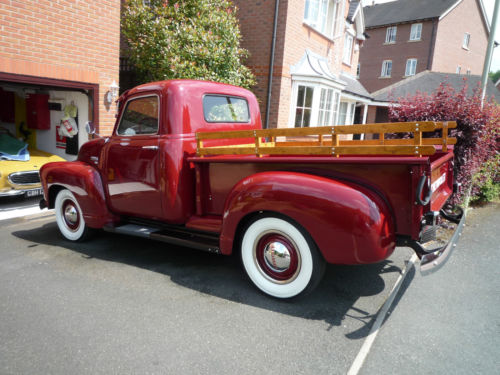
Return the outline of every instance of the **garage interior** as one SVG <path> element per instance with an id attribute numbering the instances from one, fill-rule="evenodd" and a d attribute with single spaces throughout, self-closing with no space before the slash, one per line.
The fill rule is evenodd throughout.
<path id="1" fill-rule="evenodd" d="M 85 124 L 94 118 L 93 104 L 94 90 L 82 88 L 44 85 L 32 83 L 0 80 L 0 129 L 13 135 L 18 139 L 28 144 L 28 150 L 35 149 L 57 155 L 66 160 L 75 160 L 79 149 L 88 139 L 88 135 L 85 129 Z M 60 129 L 64 124 L 63 118 L 67 120 L 69 116 L 72 120 L 66 128 L 66 132 Z"/>

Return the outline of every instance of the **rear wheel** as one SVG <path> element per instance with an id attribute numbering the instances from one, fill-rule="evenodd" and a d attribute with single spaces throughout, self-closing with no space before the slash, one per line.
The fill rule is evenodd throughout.
<path id="1" fill-rule="evenodd" d="M 56 221 L 60 231 L 65 238 L 71 241 L 82 241 L 88 237 L 90 230 L 86 225 L 83 216 L 82 211 L 76 199 L 71 191 L 64 189 L 57 194 L 55 202 L 55 207 Z"/>
<path id="2" fill-rule="evenodd" d="M 290 298 L 306 294 L 315 288 L 323 276 L 325 264 L 314 243 L 304 229 L 290 221 L 274 217 L 265 217 L 254 221 L 246 229 L 241 242 L 241 255 L 244 268 L 252 282 L 262 291 L 271 296 L 279 298 Z"/>

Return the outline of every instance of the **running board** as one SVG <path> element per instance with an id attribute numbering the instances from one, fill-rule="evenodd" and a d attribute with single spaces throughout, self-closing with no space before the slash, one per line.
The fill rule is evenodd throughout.
<path id="1" fill-rule="evenodd" d="M 130 235 L 138 237 L 146 238 L 181 246 L 189 247 L 208 252 L 220 254 L 219 241 L 218 236 L 209 234 L 196 233 L 180 228 L 170 229 L 160 228 L 136 224 L 126 224 L 115 227 L 104 227 L 103 229 L 108 232 Z"/>

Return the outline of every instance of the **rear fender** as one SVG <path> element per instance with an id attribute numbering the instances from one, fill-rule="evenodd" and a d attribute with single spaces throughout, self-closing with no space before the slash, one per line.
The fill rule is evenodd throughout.
<path id="1" fill-rule="evenodd" d="M 245 178 L 236 185 L 228 196 L 224 210 L 222 231 L 220 239 L 221 253 L 230 254 L 233 248 L 233 243 L 238 237 L 241 226 L 249 216 L 267 213 L 274 213 L 288 217 L 302 226 L 312 237 L 327 262 L 342 264 L 358 264 L 378 262 L 390 256 L 395 247 L 395 235 L 394 224 L 390 209 L 385 202 L 376 192 L 353 183 L 342 182 L 319 176 L 290 172 L 262 172 Z"/>
<path id="2" fill-rule="evenodd" d="M 56 195 L 58 191 L 65 188 L 71 191 L 77 200 L 82 210 L 85 221 L 88 226 L 94 228 L 101 228 L 106 225 L 116 222 L 120 219 L 108 210 L 101 177 L 95 168 L 83 162 L 76 161 L 72 162 L 58 162 L 45 164 L 40 170 L 40 176 L 44 192 L 44 197 L 49 208 L 54 208 Z"/>

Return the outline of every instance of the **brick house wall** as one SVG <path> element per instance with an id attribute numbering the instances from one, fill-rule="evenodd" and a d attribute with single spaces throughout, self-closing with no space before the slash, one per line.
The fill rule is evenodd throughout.
<path id="1" fill-rule="evenodd" d="M 258 99 L 263 120 L 266 112 L 270 57 L 273 29 L 275 4 L 274 0 L 251 1 L 243 0 L 234 0 L 234 4 L 238 7 L 237 16 L 240 22 L 240 29 L 242 37 L 241 43 L 241 47 L 249 51 L 249 56 L 244 63 L 252 70 L 258 83 L 251 89 Z M 283 57 L 283 46 L 284 36 L 286 32 L 286 22 L 282 22 L 286 17 L 288 5 L 286 0 L 280 2 L 279 12 L 280 18 L 278 23 L 275 49 L 273 82 L 271 108 L 271 113 L 276 113 L 279 107 L 279 100 L 281 68 Z"/>
<path id="2" fill-rule="evenodd" d="M 360 73 L 359 80 L 370 93 L 375 91 L 404 79 L 407 59 L 412 58 L 417 58 L 416 74 L 425 70 L 430 69 L 430 62 L 429 57 L 431 53 L 434 22 L 431 20 L 416 23 L 422 23 L 422 32 L 420 41 L 410 41 L 411 23 L 397 25 L 396 40 L 394 44 L 385 44 L 387 27 L 373 28 L 366 31 L 369 36 L 363 47 L 360 60 Z M 382 65 L 384 60 L 392 60 L 392 72 L 391 77 L 381 77 Z"/>
<path id="3" fill-rule="evenodd" d="M 344 45 L 344 34 L 335 39 L 328 38 L 311 27 L 304 22 L 305 2 L 302 0 L 290 0 L 289 10 L 287 15 L 286 24 L 289 25 L 285 37 L 285 54 L 283 60 L 283 68 L 281 79 L 281 95 L 283 99 L 279 112 L 278 123 L 281 127 L 286 127 L 289 121 L 290 113 L 292 82 L 290 71 L 290 67 L 298 62 L 304 54 L 306 48 L 319 55 L 327 57 L 329 64 L 332 73 L 338 75 L 343 71 L 355 76 L 359 57 L 359 51 L 354 50 L 352 55 L 351 64 L 347 65 L 342 62 L 342 56 Z M 346 0 L 343 21 L 346 18 L 350 2 Z"/>
<path id="4" fill-rule="evenodd" d="M 454 10 L 447 15 L 439 22 L 432 67 L 431 71 L 455 73 L 458 65 L 461 65 L 461 74 L 466 74 L 467 70 L 470 69 L 470 73 L 476 75 L 481 75 L 488 42 L 488 32 L 476 0 L 463 0 Z M 465 32 L 470 34 L 470 40 L 469 49 L 462 48 L 463 41 Z"/>
<path id="5" fill-rule="evenodd" d="M 417 58 L 416 74 L 425 70 L 447 73 L 457 73 L 457 66 L 461 66 L 461 74 L 466 74 L 469 68 L 471 74 L 481 74 L 488 40 L 488 32 L 477 0 L 463 0 L 440 20 L 436 18 L 424 21 L 415 21 L 397 25 L 396 44 L 385 44 L 386 30 L 391 24 L 365 30 L 370 38 L 366 41 L 361 54 L 360 62 L 361 66 L 359 79 L 369 92 L 373 92 L 405 79 L 406 60 L 410 58 Z M 412 23 L 422 23 L 422 39 L 417 42 L 409 41 L 411 27 Z M 382 64 L 384 60 L 392 60 L 392 73 L 390 78 L 381 77 Z M 469 50 L 462 48 L 463 39 L 466 32 L 471 34 Z"/>
<path id="6" fill-rule="evenodd" d="M 114 123 L 114 107 L 105 107 L 104 96 L 114 79 L 118 83 L 119 52 L 120 0 L 95 0 L 91 1 L 75 0 L 60 0 L 56 2 L 48 0 L 0 0 L 0 72 L 5 73 L 95 84 L 99 84 L 99 133 L 110 134 Z"/>
<path id="7" fill-rule="evenodd" d="M 269 128 L 287 127 L 289 123 L 292 92 L 292 80 L 290 68 L 299 62 L 307 49 L 317 54 L 327 58 L 331 72 L 337 75 L 342 71 L 348 72 L 355 76 L 360 52 L 354 49 L 350 66 L 342 63 L 342 58 L 344 39 L 343 35 L 335 39 L 331 39 L 312 28 L 304 22 L 305 0 L 281 0 L 280 2 L 275 54 L 273 81 Z M 275 0 L 248 1 L 244 0 L 233 0 L 239 9 L 238 14 L 242 35 L 242 47 L 249 50 L 250 56 L 246 63 L 257 76 L 258 84 L 253 90 L 256 94 L 259 100 L 263 118 L 265 116 L 270 55 L 274 17 Z M 349 1 L 345 0 L 344 21 L 349 8 Z"/>

